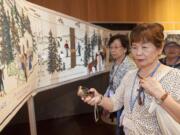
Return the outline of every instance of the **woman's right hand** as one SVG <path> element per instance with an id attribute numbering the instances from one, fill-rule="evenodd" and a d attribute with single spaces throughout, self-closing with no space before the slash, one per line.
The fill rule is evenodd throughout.
<path id="1" fill-rule="evenodd" d="M 98 93 L 96 89 L 92 88 L 88 91 L 94 94 L 92 95 L 94 96 L 88 96 L 80 98 L 86 103 L 92 106 L 93 106 L 100 103 L 102 96 L 100 93 Z"/>

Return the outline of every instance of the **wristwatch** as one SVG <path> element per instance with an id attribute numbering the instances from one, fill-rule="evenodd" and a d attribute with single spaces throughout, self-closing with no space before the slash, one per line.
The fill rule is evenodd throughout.
<path id="1" fill-rule="evenodd" d="M 160 105 L 163 103 L 168 96 L 169 94 L 167 91 L 166 93 L 162 95 L 158 100 L 156 97 L 156 103 Z"/>

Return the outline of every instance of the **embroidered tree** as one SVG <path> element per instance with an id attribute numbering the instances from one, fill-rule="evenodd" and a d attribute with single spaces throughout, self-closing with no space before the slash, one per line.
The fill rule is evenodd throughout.
<path id="1" fill-rule="evenodd" d="M 55 38 L 54 38 L 51 30 L 50 30 L 48 39 L 49 39 L 48 54 L 48 72 L 51 74 L 55 72 L 56 70 L 57 72 L 61 70 L 61 66 L 62 64 L 60 56 L 58 54 L 58 48 Z"/>
<path id="2" fill-rule="evenodd" d="M 19 43 L 20 41 L 18 33 L 18 29 L 15 23 L 14 17 L 11 11 L 11 19 L 10 23 L 11 33 L 11 38 L 12 44 L 14 47 L 16 51 L 16 52 L 21 53 L 20 51 L 20 47 Z"/>
<path id="3" fill-rule="evenodd" d="M 84 42 L 85 49 L 84 54 L 84 66 L 87 67 L 90 56 L 90 46 L 88 37 L 87 33 L 85 33 Z"/>
<path id="4" fill-rule="evenodd" d="M 97 46 L 98 40 L 97 34 L 95 32 L 95 30 L 91 38 L 91 54 L 93 62 L 94 60 L 94 54 L 95 46 Z"/>
<path id="5" fill-rule="evenodd" d="M 31 24 L 29 17 L 27 16 L 26 20 L 26 24 L 25 25 L 28 32 L 32 35 Z"/>
<path id="6" fill-rule="evenodd" d="M 23 21 L 24 23 L 24 17 L 25 19 L 24 15 L 24 11 L 22 9 L 22 17 L 21 17 L 19 12 L 16 6 L 16 4 L 14 0 L 14 4 L 11 11 L 15 19 L 15 21 L 18 26 L 18 28 L 20 31 L 21 36 L 23 37 L 25 32 L 25 27 Z"/>
<path id="7" fill-rule="evenodd" d="M 31 35 L 32 39 L 33 47 L 33 51 L 36 52 L 37 50 L 37 45 L 34 34 L 32 33 L 31 24 L 30 20 L 28 15 L 26 16 L 25 17 L 24 10 L 22 10 L 22 17 L 24 29 Z"/>
<path id="8" fill-rule="evenodd" d="M 31 24 L 29 17 L 27 16 L 24 21 L 24 25 L 26 30 L 28 31 L 32 38 L 33 47 L 33 51 L 36 52 L 37 50 L 37 43 L 35 39 L 35 35 L 32 33 Z"/>
<path id="9" fill-rule="evenodd" d="M 1 12 L 0 14 L 2 21 L 1 19 L 2 35 L 2 54 L 4 61 L 3 60 L 4 64 L 10 65 L 9 64 L 14 60 L 13 53 L 13 49 L 11 41 L 10 28 L 10 22 L 9 18 L 10 18 L 8 13 L 6 13 L 4 8 L 3 1 L 4 0 L 1 0 L 0 5 Z"/>
<path id="10" fill-rule="evenodd" d="M 102 43 L 101 35 L 99 34 L 97 38 L 98 38 L 97 41 L 98 47 L 99 52 L 100 51 Z"/>
<path id="11" fill-rule="evenodd" d="M 3 43 L 4 43 L 3 40 L 3 38 L 0 38 L 0 63 L 4 64 L 5 63 L 5 59 L 4 56 L 7 56 L 3 54 L 6 52 L 6 49 Z M 3 30 L 2 26 L 3 22 L 3 18 L 2 11 L 1 12 L 2 8 L 2 4 L 1 6 L 2 3 L 0 3 L 0 37 L 3 37 Z"/>

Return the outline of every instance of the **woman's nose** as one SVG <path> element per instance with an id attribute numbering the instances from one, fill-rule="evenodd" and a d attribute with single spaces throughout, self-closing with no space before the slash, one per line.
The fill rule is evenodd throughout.
<path id="1" fill-rule="evenodd" d="M 142 48 L 137 48 L 136 54 L 138 55 L 142 55 L 143 53 L 143 52 Z"/>

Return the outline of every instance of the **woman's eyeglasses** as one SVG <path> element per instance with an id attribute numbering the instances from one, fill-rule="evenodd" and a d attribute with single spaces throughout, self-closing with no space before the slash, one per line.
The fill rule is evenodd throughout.
<path id="1" fill-rule="evenodd" d="M 110 47 L 110 50 L 118 50 L 120 48 L 121 50 L 122 46 L 118 47 Z"/>

